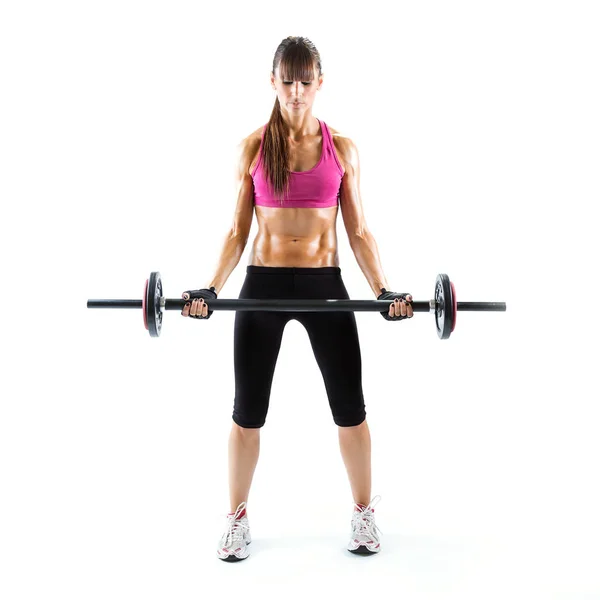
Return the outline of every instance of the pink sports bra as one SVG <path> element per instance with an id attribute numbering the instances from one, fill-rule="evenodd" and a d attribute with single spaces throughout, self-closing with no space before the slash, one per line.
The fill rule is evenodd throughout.
<path id="1" fill-rule="evenodd" d="M 260 206 L 286 208 L 319 208 L 337 206 L 340 195 L 340 188 L 342 177 L 344 172 L 337 157 L 330 132 L 325 122 L 319 120 L 323 137 L 322 152 L 320 159 L 315 167 L 307 171 L 298 172 L 290 171 L 289 194 L 285 196 L 282 205 L 271 193 L 262 165 L 262 156 L 264 136 L 266 124 L 263 128 L 258 161 L 251 174 L 254 182 L 254 204 Z"/>

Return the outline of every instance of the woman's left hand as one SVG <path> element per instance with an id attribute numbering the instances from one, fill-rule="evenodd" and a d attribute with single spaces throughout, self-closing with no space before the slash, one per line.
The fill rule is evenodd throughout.
<path id="1" fill-rule="evenodd" d="M 393 300 L 389 307 L 389 311 L 383 311 L 380 313 L 386 320 L 393 321 L 397 321 L 413 317 L 413 309 L 411 304 L 412 300 L 412 295 L 408 293 L 400 293 L 388 292 L 383 287 L 383 293 L 376 299 L 381 300 Z"/>

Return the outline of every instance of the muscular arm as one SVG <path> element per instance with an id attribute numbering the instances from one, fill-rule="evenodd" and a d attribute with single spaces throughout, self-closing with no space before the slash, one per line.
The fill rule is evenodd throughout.
<path id="1" fill-rule="evenodd" d="M 360 164 L 356 146 L 349 138 L 336 135 L 334 137 L 335 146 L 341 162 L 345 169 L 341 184 L 340 208 L 351 248 L 362 271 L 375 295 L 381 295 L 381 288 L 389 289 L 382 267 L 375 238 L 368 228 L 363 210 L 360 192 Z"/>
<path id="2" fill-rule="evenodd" d="M 214 286 L 218 295 L 231 273 L 238 264 L 247 243 L 253 218 L 253 182 L 249 172 L 249 166 L 258 149 L 255 136 L 249 136 L 238 145 L 236 160 L 236 172 L 237 202 L 232 224 L 226 235 L 214 273 L 207 287 Z"/>

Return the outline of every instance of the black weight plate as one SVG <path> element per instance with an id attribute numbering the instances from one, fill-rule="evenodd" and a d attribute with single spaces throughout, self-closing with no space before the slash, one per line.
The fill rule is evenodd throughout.
<path id="1" fill-rule="evenodd" d="M 445 274 L 439 274 L 436 280 L 434 298 L 436 307 L 435 314 L 436 330 L 440 339 L 448 339 L 451 335 L 454 310 L 454 306 L 452 292 L 449 277 Z"/>
<path id="2" fill-rule="evenodd" d="M 146 299 L 146 310 L 148 329 L 151 337 L 159 337 L 162 325 L 162 316 L 161 299 L 163 294 L 161 277 L 159 272 L 152 272 L 149 277 Z"/>

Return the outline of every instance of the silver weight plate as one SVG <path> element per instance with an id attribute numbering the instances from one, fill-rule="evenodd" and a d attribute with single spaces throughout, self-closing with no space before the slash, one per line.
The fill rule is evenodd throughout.
<path id="1" fill-rule="evenodd" d="M 439 274 L 436 279 L 434 299 L 436 305 L 435 316 L 436 330 L 440 339 L 448 339 L 452 331 L 454 308 L 454 303 L 450 281 L 449 277 L 445 274 Z"/>

